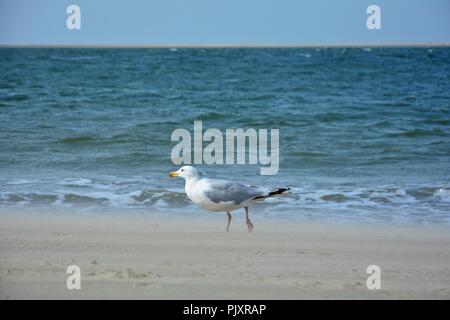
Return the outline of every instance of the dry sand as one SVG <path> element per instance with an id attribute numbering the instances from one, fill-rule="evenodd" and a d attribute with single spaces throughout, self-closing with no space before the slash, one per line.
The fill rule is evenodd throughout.
<path id="1" fill-rule="evenodd" d="M 248 234 L 242 217 L 236 214 L 229 233 L 224 232 L 226 221 L 225 215 L 214 218 L 168 218 L 116 215 L 95 216 L 67 214 L 35 214 L 11 212 L 0 214 L 0 299 L 27 299 L 31 298 L 52 299 L 249 299 L 370 299 L 429 298 L 450 299 L 450 228 L 441 227 L 343 226 L 278 222 L 255 220 L 255 233 Z M 81 267 L 81 290 L 67 290 L 66 285 L 66 267 L 74 264 Z M 366 286 L 366 267 L 373 264 L 381 267 L 381 290 L 368 290 Z"/>

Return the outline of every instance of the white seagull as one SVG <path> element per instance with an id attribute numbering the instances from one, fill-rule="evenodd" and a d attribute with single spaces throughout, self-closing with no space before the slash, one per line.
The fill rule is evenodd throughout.
<path id="1" fill-rule="evenodd" d="M 263 199 L 286 192 L 290 188 L 279 188 L 269 192 L 260 187 L 254 186 L 248 186 L 241 183 L 224 180 L 215 179 L 201 178 L 199 172 L 193 166 L 184 166 L 168 175 L 171 177 L 180 177 L 186 180 L 185 189 L 187 195 L 194 203 L 200 207 L 210 211 L 225 211 L 228 217 L 228 221 L 226 230 L 228 233 L 230 224 L 232 218 L 231 211 L 241 208 L 245 208 L 246 216 L 246 222 L 249 233 L 255 228 L 249 218 L 249 208 L 255 201 Z"/>

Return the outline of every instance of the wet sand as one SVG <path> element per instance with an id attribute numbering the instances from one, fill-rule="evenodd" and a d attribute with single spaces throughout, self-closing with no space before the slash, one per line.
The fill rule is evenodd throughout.
<path id="1" fill-rule="evenodd" d="M 51 214 L 38 214 L 9 211 L 0 214 L 0 299 L 276 299 L 450 299 L 450 229 L 443 227 L 420 226 L 414 227 L 331 225 L 293 223 L 255 220 L 255 233 L 247 234 L 243 217 L 236 215 L 229 233 L 224 232 L 226 221 L 225 215 L 214 218 L 170 218 L 117 215 L 78 215 L 65 213 Z M 81 269 L 81 290 L 66 289 L 66 270 L 69 265 L 78 265 Z M 368 265 L 378 265 L 381 269 L 381 290 L 369 290 L 366 285 Z"/>

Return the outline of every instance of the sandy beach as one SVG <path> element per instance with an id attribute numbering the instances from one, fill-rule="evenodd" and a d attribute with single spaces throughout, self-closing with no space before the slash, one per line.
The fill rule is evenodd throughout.
<path id="1" fill-rule="evenodd" d="M 242 217 L 236 215 L 229 233 L 224 232 L 225 217 L 209 218 L 172 218 L 114 215 L 79 215 L 67 213 L 37 214 L 11 211 L 0 214 L 0 299 L 7 299 L 123 299 L 388 299 L 450 299 L 450 233 L 448 228 L 426 226 L 414 227 L 331 225 L 278 222 L 255 219 L 255 233 L 248 235 Z M 373 264 L 381 267 L 381 290 L 368 290 L 366 284 L 366 267 Z M 77 264 L 81 269 L 81 290 L 66 289 L 66 267 Z"/>

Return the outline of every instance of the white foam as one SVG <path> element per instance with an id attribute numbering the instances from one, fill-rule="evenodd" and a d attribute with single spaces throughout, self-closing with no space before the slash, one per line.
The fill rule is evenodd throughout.
<path id="1" fill-rule="evenodd" d="M 450 203 L 450 189 L 442 188 L 441 188 L 436 191 L 435 191 L 434 195 L 440 198 L 442 201 Z"/>
<path id="2" fill-rule="evenodd" d="M 62 181 L 56 183 L 60 185 L 64 185 L 71 186 L 69 185 L 78 186 L 86 186 L 92 184 L 92 180 L 91 179 L 83 178 L 69 178 Z"/>
<path id="3" fill-rule="evenodd" d="M 14 179 L 16 180 L 9 181 L 4 184 L 9 185 L 16 185 L 31 184 L 37 182 L 37 180 L 20 179 Z"/>

